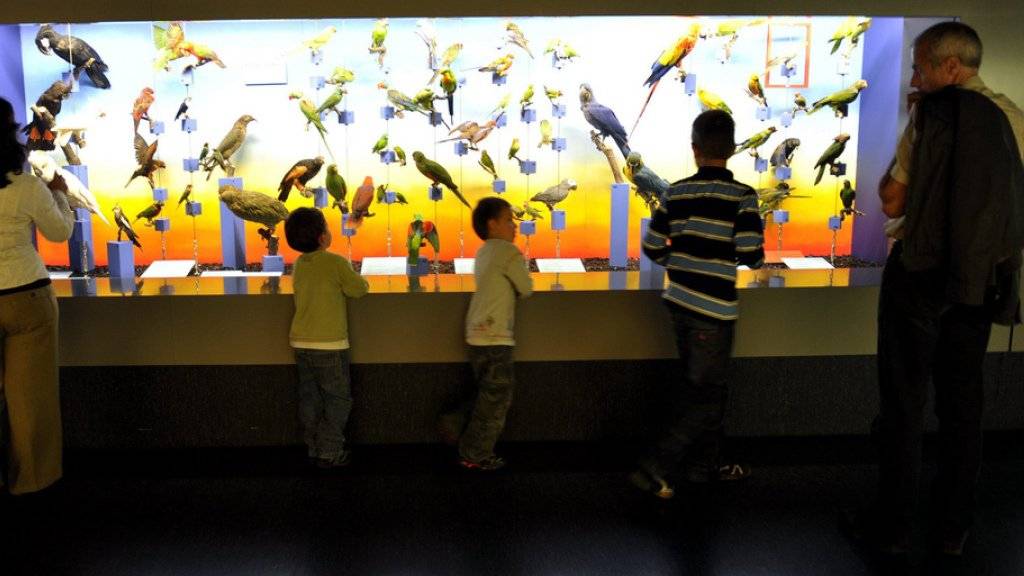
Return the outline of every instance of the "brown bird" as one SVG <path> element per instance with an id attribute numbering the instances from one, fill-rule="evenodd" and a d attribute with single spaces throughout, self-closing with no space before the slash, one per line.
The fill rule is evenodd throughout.
<path id="1" fill-rule="evenodd" d="M 362 185 L 356 191 L 351 203 L 350 215 L 345 228 L 355 229 L 360 227 L 364 217 L 372 217 L 375 215 L 369 212 L 369 208 L 374 198 L 374 184 L 371 176 L 366 176 Z"/>
<path id="2" fill-rule="evenodd" d="M 308 197 L 312 194 L 306 191 L 305 186 L 308 182 L 318 174 L 324 163 L 324 158 L 319 156 L 311 159 L 304 159 L 297 162 L 292 166 L 282 179 L 279 188 L 278 200 L 286 202 L 293 187 L 297 188 L 304 197 Z"/>
<path id="3" fill-rule="evenodd" d="M 276 250 L 274 239 L 274 232 L 277 225 L 288 217 L 289 213 L 283 202 L 265 194 L 250 191 L 242 190 L 230 185 L 226 185 L 219 188 L 219 196 L 232 213 L 244 220 L 262 225 L 258 230 L 259 235 L 268 242 L 268 248 L 273 254 Z"/>
<path id="4" fill-rule="evenodd" d="M 157 217 L 162 210 L 164 203 L 158 201 L 145 208 L 136 215 L 134 222 L 136 222 L 141 219 L 145 219 L 147 221 L 143 224 L 148 227 L 153 226 L 153 219 Z"/>
<path id="5" fill-rule="evenodd" d="M 202 167 L 207 173 L 207 181 L 211 177 L 213 169 L 218 165 L 231 177 L 234 172 L 234 166 L 230 163 L 231 158 L 243 144 L 247 135 L 247 125 L 256 120 L 251 115 L 245 114 L 238 118 L 220 143 L 202 163 Z"/>
<path id="6" fill-rule="evenodd" d="M 148 114 L 149 108 L 155 100 L 154 90 L 149 87 L 144 87 L 134 102 L 131 114 L 133 118 L 135 130 L 137 131 L 141 120 L 144 119 L 151 124 L 152 122 Z"/>
<path id="7" fill-rule="evenodd" d="M 193 184 L 188 184 L 179 198 L 179 201 L 177 205 L 179 207 L 184 203 L 190 199 L 192 192 L 193 188 Z"/>
<path id="8" fill-rule="evenodd" d="M 55 136 L 52 130 L 56 121 L 55 119 L 62 109 L 62 101 L 68 98 L 71 93 L 71 83 L 65 84 L 60 81 L 55 81 L 50 87 L 41 94 L 32 108 L 33 118 L 23 129 L 23 133 L 27 135 L 26 147 L 30 150 L 51 150 L 55 148 L 54 142 Z"/>
<path id="9" fill-rule="evenodd" d="M 143 138 L 137 133 L 134 134 L 134 144 L 136 160 L 139 165 L 125 186 L 126 189 L 134 179 L 141 176 L 145 177 L 149 182 L 151 189 L 155 188 L 155 184 L 153 178 L 154 173 L 159 169 L 166 168 L 166 164 L 162 161 L 154 158 L 158 145 L 158 140 L 154 140 L 153 144 L 147 144 Z"/>

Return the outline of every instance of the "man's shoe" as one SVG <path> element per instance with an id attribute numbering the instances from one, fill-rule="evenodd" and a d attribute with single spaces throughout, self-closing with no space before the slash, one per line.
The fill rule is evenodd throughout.
<path id="1" fill-rule="evenodd" d="M 472 460 L 465 458 L 461 458 L 459 462 L 460 467 L 467 470 L 487 472 L 496 471 L 506 466 L 505 460 L 498 456 L 494 455 L 482 460 Z"/>
<path id="2" fill-rule="evenodd" d="M 341 468 L 348 466 L 351 462 L 351 452 L 348 450 L 343 450 L 341 454 L 336 458 L 333 459 L 317 458 L 315 462 L 316 467 L 323 470 L 327 470 Z"/>
<path id="3" fill-rule="evenodd" d="M 674 490 L 665 479 L 660 476 L 645 469 L 641 468 L 633 472 L 628 478 L 631 484 L 642 491 L 647 492 L 662 500 L 667 500 L 673 498 L 674 494 Z"/>

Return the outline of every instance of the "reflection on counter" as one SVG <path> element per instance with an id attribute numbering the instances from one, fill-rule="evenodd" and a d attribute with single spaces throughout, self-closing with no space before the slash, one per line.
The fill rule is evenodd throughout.
<path id="1" fill-rule="evenodd" d="M 191 277 L 170 279 L 114 278 L 85 277 L 52 280 L 58 298 L 81 297 L 265 295 L 292 295 L 292 276 L 261 276 Z M 878 286 L 881 281 L 881 267 L 827 270 L 797 270 L 767 269 L 738 272 L 737 287 L 741 289 L 775 288 L 865 287 Z M 539 292 L 585 292 L 659 290 L 664 287 L 665 277 L 634 271 L 614 271 L 567 274 L 532 273 L 535 290 Z M 470 293 L 476 289 L 472 275 L 429 274 L 422 276 L 367 276 L 371 293 L 386 294 L 415 292 L 430 293 Z"/>

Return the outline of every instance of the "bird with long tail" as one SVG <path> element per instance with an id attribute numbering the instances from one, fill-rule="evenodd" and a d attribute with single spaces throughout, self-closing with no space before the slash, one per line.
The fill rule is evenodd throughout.
<path id="1" fill-rule="evenodd" d="M 630 136 L 634 132 L 663 76 L 674 67 L 681 69 L 682 60 L 691 53 L 699 40 L 701 27 L 696 23 L 692 23 L 687 35 L 682 36 L 671 46 L 665 49 L 656 61 L 651 66 L 652 72 L 643 84 L 651 87 L 636 121 L 630 132 Z"/>

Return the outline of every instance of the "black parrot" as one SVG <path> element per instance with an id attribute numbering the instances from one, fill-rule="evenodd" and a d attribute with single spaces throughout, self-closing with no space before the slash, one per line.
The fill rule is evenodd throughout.
<path id="1" fill-rule="evenodd" d="M 26 147 L 30 150 L 55 150 L 55 134 L 51 131 L 55 123 L 55 119 L 62 109 L 62 101 L 71 94 L 71 86 L 58 80 L 39 96 L 33 109 L 33 119 L 23 129 L 23 133 L 27 135 Z"/>
<path id="2" fill-rule="evenodd" d="M 43 24 L 37 33 L 35 43 L 40 52 L 46 55 L 54 53 L 74 67 L 73 72 L 74 77 L 77 81 L 82 70 L 85 70 L 92 84 L 96 87 L 102 89 L 108 89 L 112 86 L 105 74 L 109 68 L 103 61 L 99 54 L 86 42 L 74 36 L 59 34 L 50 24 Z"/>

